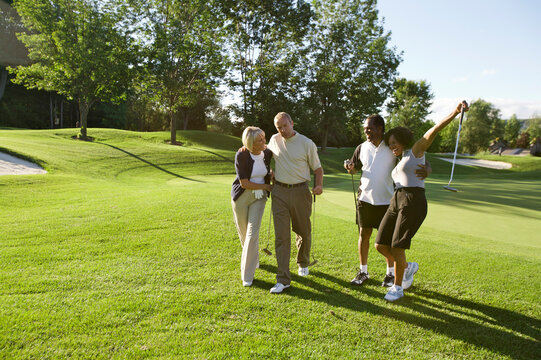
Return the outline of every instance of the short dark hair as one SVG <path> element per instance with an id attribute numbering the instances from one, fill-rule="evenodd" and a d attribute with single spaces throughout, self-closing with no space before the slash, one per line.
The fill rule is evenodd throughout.
<path id="1" fill-rule="evenodd" d="M 374 115 L 370 115 L 367 119 L 367 121 L 372 119 L 377 127 L 382 127 L 384 133 L 385 131 L 385 122 L 382 116 L 378 114 L 372 114 Z"/>
<path id="2" fill-rule="evenodd" d="M 394 127 L 384 134 L 384 140 L 386 145 L 389 146 L 389 140 L 391 135 L 395 137 L 396 141 L 397 141 L 403 146 L 407 149 L 411 148 L 415 139 L 411 130 L 405 127 Z"/>

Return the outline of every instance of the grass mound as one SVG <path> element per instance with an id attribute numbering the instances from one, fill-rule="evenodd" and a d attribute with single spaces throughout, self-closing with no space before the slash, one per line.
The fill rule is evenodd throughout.
<path id="1" fill-rule="evenodd" d="M 178 140 L 183 142 L 185 146 L 171 146 L 165 143 L 170 133 L 166 132 L 143 133 L 111 129 L 92 129 L 93 142 L 73 140 L 73 129 L 62 130 L 43 130 L 39 131 L 21 130 L 0 131 L 0 144 L 11 153 L 20 155 L 41 164 L 48 172 L 103 179 L 110 178 L 124 179 L 129 178 L 155 178 L 164 179 L 170 176 L 187 177 L 194 175 L 205 175 L 230 173 L 235 152 L 242 145 L 238 138 L 211 133 L 197 131 L 179 132 Z"/>

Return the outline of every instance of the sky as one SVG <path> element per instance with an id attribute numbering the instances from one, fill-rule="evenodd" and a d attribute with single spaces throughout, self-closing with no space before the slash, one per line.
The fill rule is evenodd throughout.
<path id="1" fill-rule="evenodd" d="M 519 119 L 527 119 L 541 114 L 541 0 L 378 0 L 379 17 L 384 19 L 384 28 L 391 33 L 391 45 L 401 52 L 403 60 L 398 69 L 399 76 L 411 80 L 426 80 L 431 86 L 434 97 L 432 113 L 428 118 L 436 121 L 446 116 L 462 100 L 472 101 L 482 99 L 491 103 L 500 110 L 503 119 L 508 119 L 515 113 Z"/>

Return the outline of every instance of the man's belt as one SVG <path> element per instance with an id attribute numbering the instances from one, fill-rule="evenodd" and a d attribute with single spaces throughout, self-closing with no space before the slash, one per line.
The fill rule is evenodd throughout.
<path id="1" fill-rule="evenodd" d="M 308 183 L 306 182 L 305 182 L 294 184 L 288 184 L 280 182 L 276 180 L 274 180 L 274 183 L 278 185 L 283 187 L 290 188 L 304 186 Z"/>

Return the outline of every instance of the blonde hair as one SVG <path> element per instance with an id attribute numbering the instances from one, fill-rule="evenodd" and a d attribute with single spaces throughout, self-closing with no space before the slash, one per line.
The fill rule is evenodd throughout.
<path id="1" fill-rule="evenodd" d="M 248 127 L 244 129 L 242 136 L 242 142 L 245 147 L 251 152 L 252 152 L 253 143 L 256 138 L 260 135 L 262 134 L 264 136 L 265 134 L 263 130 L 257 127 L 251 126 Z"/>

